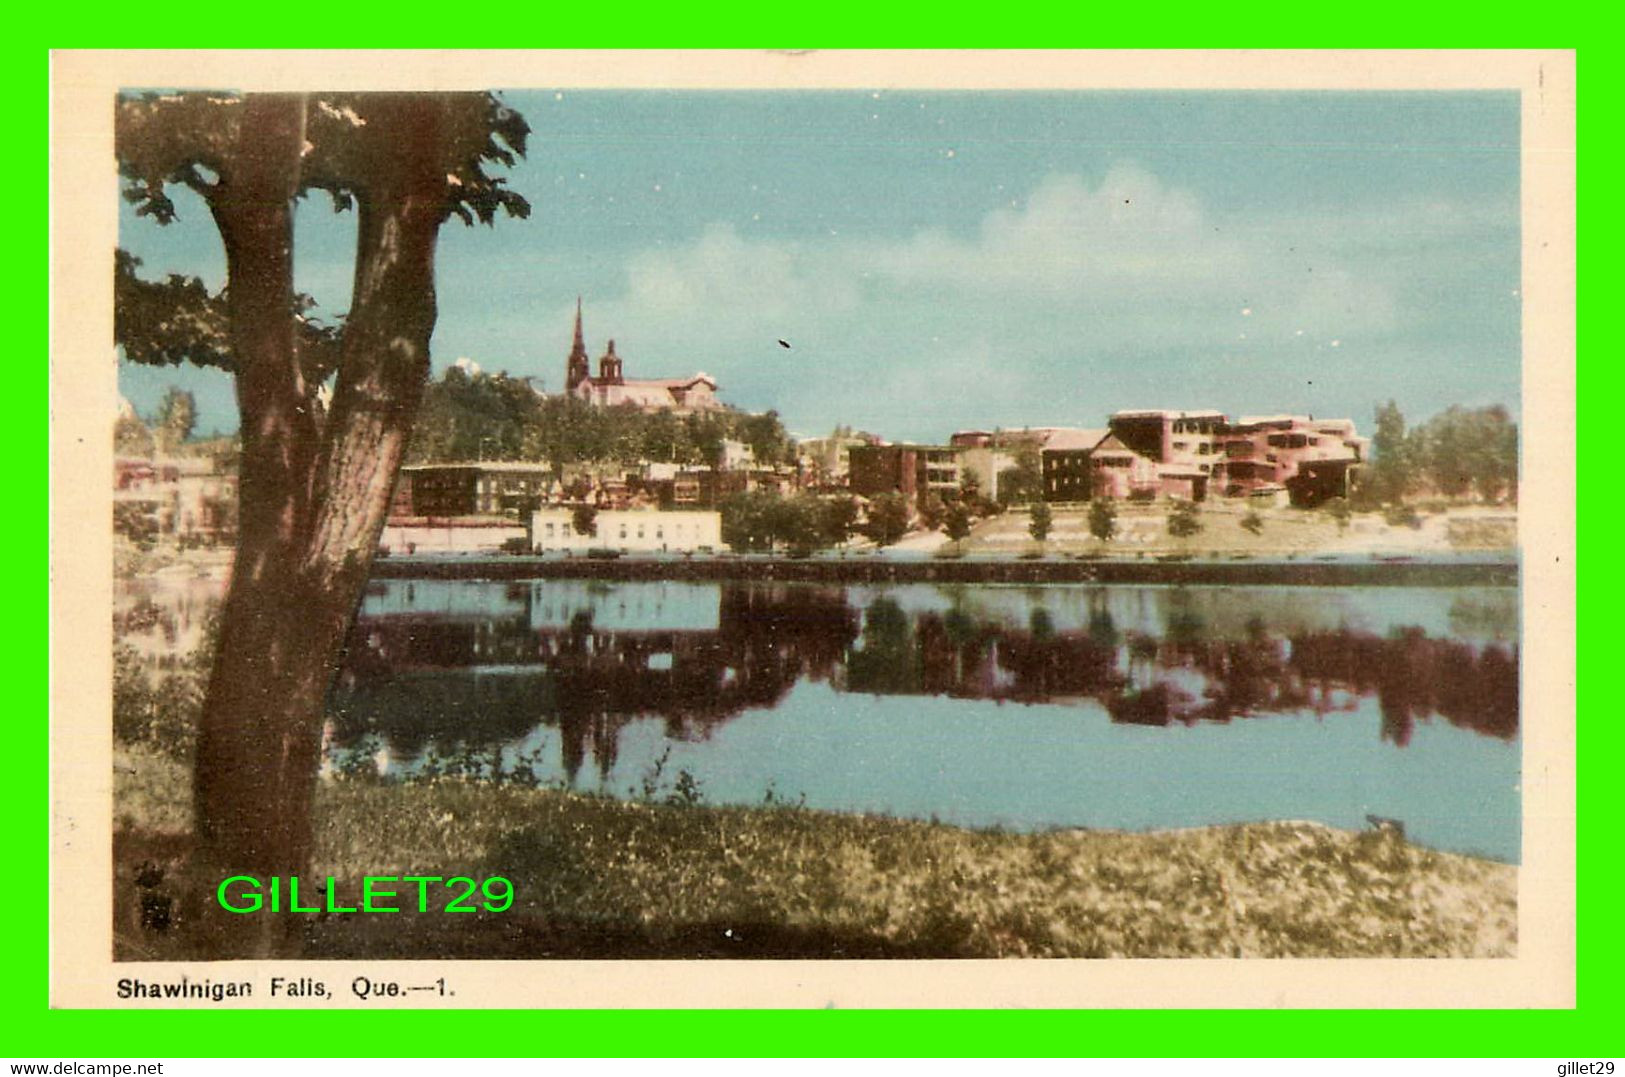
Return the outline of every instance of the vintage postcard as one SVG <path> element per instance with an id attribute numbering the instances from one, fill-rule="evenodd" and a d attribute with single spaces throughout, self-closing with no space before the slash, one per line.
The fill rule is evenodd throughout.
<path id="1" fill-rule="evenodd" d="M 764 53 L 57 53 L 53 73 L 53 1005 L 75 1007 L 1094 1006 L 1555 1007 L 1574 1004 L 1574 58 L 1572 53 Z"/>

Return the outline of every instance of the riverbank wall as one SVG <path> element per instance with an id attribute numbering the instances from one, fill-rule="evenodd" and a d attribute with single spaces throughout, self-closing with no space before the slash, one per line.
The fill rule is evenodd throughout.
<path id="1" fill-rule="evenodd" d="M 1517 586 L 1520 567 L 1515 559 L 1493 560 L 1316 561 L 1304 560 L 947 560 L 711 558 L 699 559 L 568 559 L 508 556 L 504 557 L 392 557 L 375 560 L 371 576 L 380 579 L 598 579 L 616 581 L 767 581 L 845 584 L 922 583 L 955 584 L 1030 584 L 1063 583 L 1196 585 L 1445 586 Z"/>

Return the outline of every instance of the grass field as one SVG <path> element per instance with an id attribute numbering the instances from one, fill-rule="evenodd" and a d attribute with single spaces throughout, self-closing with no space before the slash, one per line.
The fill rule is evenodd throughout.
<path id="1" fill-rule="evenodd" d="M 1305 822 L 1276 822 L 1147 833 L 1072 830 L 1019 834 L 779 806 L 727 807 L 669 801 L 624 802 L 557 791 L 448 780 L 417 784 L 324 780 L 318 798 L 318 846 L 313 880 L 333 875 L 342 894 L 355 896 L 363 875 L 501 875 L 513 881 L 518 897 L 504 913 L 310 916 L 303 935 L 307 957 L 920 957 L 1511 956 L 1516 950 L 1516 867 L 1411 846 L 1392 832 L 1349 833 Z M 188 922 L 218 880 L 187 880 L 187 773 L 179 763 L 147 750 L 119 749 L 115 775 L 115 946 L 121 959 L 189 957 Z"/>
<path id="2" fill-rule="evenodd" d="M 1328 511 L 1249 505 L 1241 501 L 1217 499 L 1199 506 L 1200 533 L 1180 539 L 1167 533 L 1168 504 L 1116 503 L 1117 535 L 1105 543 L 1089 535 L 1087 506 L 1062 506 L 1053 511 L 1053 529 L 1042 547 L 1048 555 L 1085 554 L 1118 557 L 1181 555 L 1204 557 L 1340 554 L 1422 554 L 1469 550 L 1513 550 L 1516 545 L 1516 510 L 1456 507 L 1446 511 L 1419 513 L 1418 527 L 1391 523 L 1380 513 L 1353 513 L 1343 528 Z M 1020 509 L 978 522 L 969 537 L 953 549 L 966 553 L 1003 553 L 1017 555 L 1038 549 L 1028 530 L 1031 514 Z M 1241 526 L 1249 511 L 1257 512 L 1257 531 Z M 926 539 L 942 542 L 941 536 L 917 536 L 915 542 Z"/>

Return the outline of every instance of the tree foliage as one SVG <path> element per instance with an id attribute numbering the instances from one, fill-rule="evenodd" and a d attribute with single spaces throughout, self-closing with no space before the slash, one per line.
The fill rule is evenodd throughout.
<path id="1" fill-rule="evenodd" d="M 962 502 L 956 502 L 946 508 L 944 519 L 944 532 L 948 539 L 956 542 L 965 539 L 971 532 L 971 522 L 970 513 Z"/>
<path id="2" fill-rule="evenodd" d="M 1410 451 L 1434 492 L 1456 499 L 1474 494 L 1486 501 L 1497 501 L 1506 496 L 1516 498 L 1518 475 L 1518 427 L 1500 405 L 1474 409 L 1452 406 L 1415 429 L 1411 436 Z"/>
<path id="3" fill-rule="evenodd" d="M 917 496 L 918 513 L 921 525 L 926 531 L 933 531 L 942 526 L 948 507 L 940 494 L 932 490 L 926 490 Z"/>
<path id="4" fill-rule="evenodd" d="M 855 530 L 859 514 L 859 506 L 854 498 L 843 494 L 822 499 L 821 504 L 820 524 L 824 542 L 830 546 L 844 544 Z"/>
<path id="5" fill-rule="evenodd" d="M 1199 511 L 1194 501 L 1178 500 L 1173 503 L 1167 518 L 1167 529 L 1169 534 L 1177 538 L 1184 538 L 1192 536 L 1202 531 L 1204 526 L 1199 519 Z"/>
<path id="6" fill-rule="evenodd" d="M 793 444 L 775 411 L 755 415 L 730 409 L 679 414 L 667 408 L 647 413 L 632 405 L 602 408 L 565 394 L 543 395 L 529 379 L 467 370 L 453 365 L 427 387 L 407 458 L 412 463 L 441 463 L 488 459 L 519 459 L 547 461 L 559 472 L 573 464 L 630 465 L 646 461 L 696 467 L 713 466 L 721 459 L 724 440 L 740 440 L 751 446 L 757 462 L 767 467 L 793 458 Z"/>
<path id="7" fill-rule="evenodd" d="M 1090 504 L 1087 525 L 1091 535 L 1102 542 L 1108 542 L 1115 536 L 1117 528 L 1117 518 L 1115 506 L 1109 498 L 1097 497 Z"/>
<path id="8" fill-rule="evenodd" d="M 195 398 L 191 392 L 171 386 L 166 392 L 160 404 L 155 432 L 161 451 L 173 452 L 191 438 L 196 425 L 197 409 Z"/>
<path id="9" fill-rule="evenodd" d="M 782 497 L 769 491 L 754 490 L 733 494 L 723 500 L 720 506 L 723 539 L 732 549 L 743 552 L 766 552 L 781 548 L 797 551 L 811 551 L 832 545 L 838 529 L 833 525 L 846 511 L 838 507 L 842 502 L 850 506 L 850 499 L 840 498 L 827 500 L 810 494 Z"/>
<path id="10" fill-rule="evenodd" d="M 155 448 L 155 441 L 151 430 L 134 414 L 122 414 L 116 421 L 114 431 L 114 443 L 115 453 L 122 456 L 150 456 Z"/>
<path id="11" fill-rule="evenodd" d="M 1040 451 L 1030 444 L 1022 444 L 1015 450 L 1015 464 L 998 472 L 997 500 L 1002 505 L 1024 504 L 1042 500 L 1042 463 Z"/>
<path id="12" fill-rule="evenodd" d="M 526 380 L 502 375 L 471 374 L 461 366 L 454 365 L 427 388 L 407 453 L 408 462 L 463 462 L 477 460 L 516 460 L 525 455 L 528 434 L 537 425 L 541 399 Z"/>
<path id="13" fill-rule="evenodd" d="M 870 503 L 863 533 L 878 546 L 893 545 L 907 533 L 910 519 L 908 505 L 901 493 L 887 493 L 876 496 Z"/>
<path id="14" fill-rule="evenodd" d="M 224 94 L 123 95 L 115 102 L 113 141 L 124 195 L 139 215 L 167 225 L 181 212 L 171 190 L 185 186 L 204 201 L 223 243 L 228 284 L 214 295 L 194 276 L 142 280 L 137 259 L 121 253 L 114 259 L 115 341 L 129 362 L 213 365 L 235 374 L 240 423 L 238 543 L 199 727 L 194 778 L 194 855 L 202 869 L 293 875 L 308 869 L 324 706 L 383 526 L 392 483 L 423 392 L 436 313 L 434 263 L 439 229 L 448 218 L 491 224 L 499 213 L 525 217 L 530 206 L 487 167 L 512 164 L 525 149 L 528 128 L 518 114 L 485 93 Z M 350 309 L 339 324 L 325 325 L 293 287 L 295 211 L 301 199 L 319 190 L 336 209 L 357 211 L 355 272 Z M 222 932 L 229 951 L 264 956 L 288 951 L 292 934 L 268 924 Z"/>
<path id="15" fill-rule="evenodd" d="M 1053 527 L 1053 514 L 1048 503 L 1043 501 L 1038 501 L 1031 510 L 1028 530 L 1033 539 L 1041 543 L 1046 540 Z"/>
<path id="16" fill-rule="evenodd" d="M 1377 409 L 1372 463 L 1360 479 L 1357 497 L 1368 505 L 1396 505 L 1415 493 L 1428 492 L 1452 499 L 1474 495 L 1486 501 L 1517 500 L 1519 432 L 1506 409 L 1499 405 L 1473 409 L 1454 405 L 1414 428 L 1407 428 L 1405 418 L 1394 400 Z"/>

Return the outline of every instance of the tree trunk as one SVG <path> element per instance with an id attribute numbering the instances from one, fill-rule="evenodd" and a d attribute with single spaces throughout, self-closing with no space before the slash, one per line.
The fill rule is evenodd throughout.
<path id="1" fill-rule="evenodd" d="M 392 150 L 376 157 L 377 174 L 357 198 L 360 214 L 355 284 L 331 410 L 321 422 L 314 392 L 300 373 L 293 316 L 292 199 L 297 188 L 304 105 L 298 98 L 262 94 L 248 99 L 239 154 L 221 181 L 230 187 L 214 206 L 228 258 L 231 328 L 242 429 L 239 544 L 200 728 L 195 777 L 196 863 L 207 894 L 201 944 L 213 956 L 272 956 L 296 950 L 289 916 L 225 916 L 212 908 L 214 887 L 226 875 L 293 876 L 308 871 L 312 853 L 314 799 L 326 700 L 387 514 L 391 487 L 426 380 L 434 319 L 433 255 L 444 203 L 444 176 L 437 170 L 440 114 L 429 99 L 406 94 L 368 114 L 373 135 Z"/>

